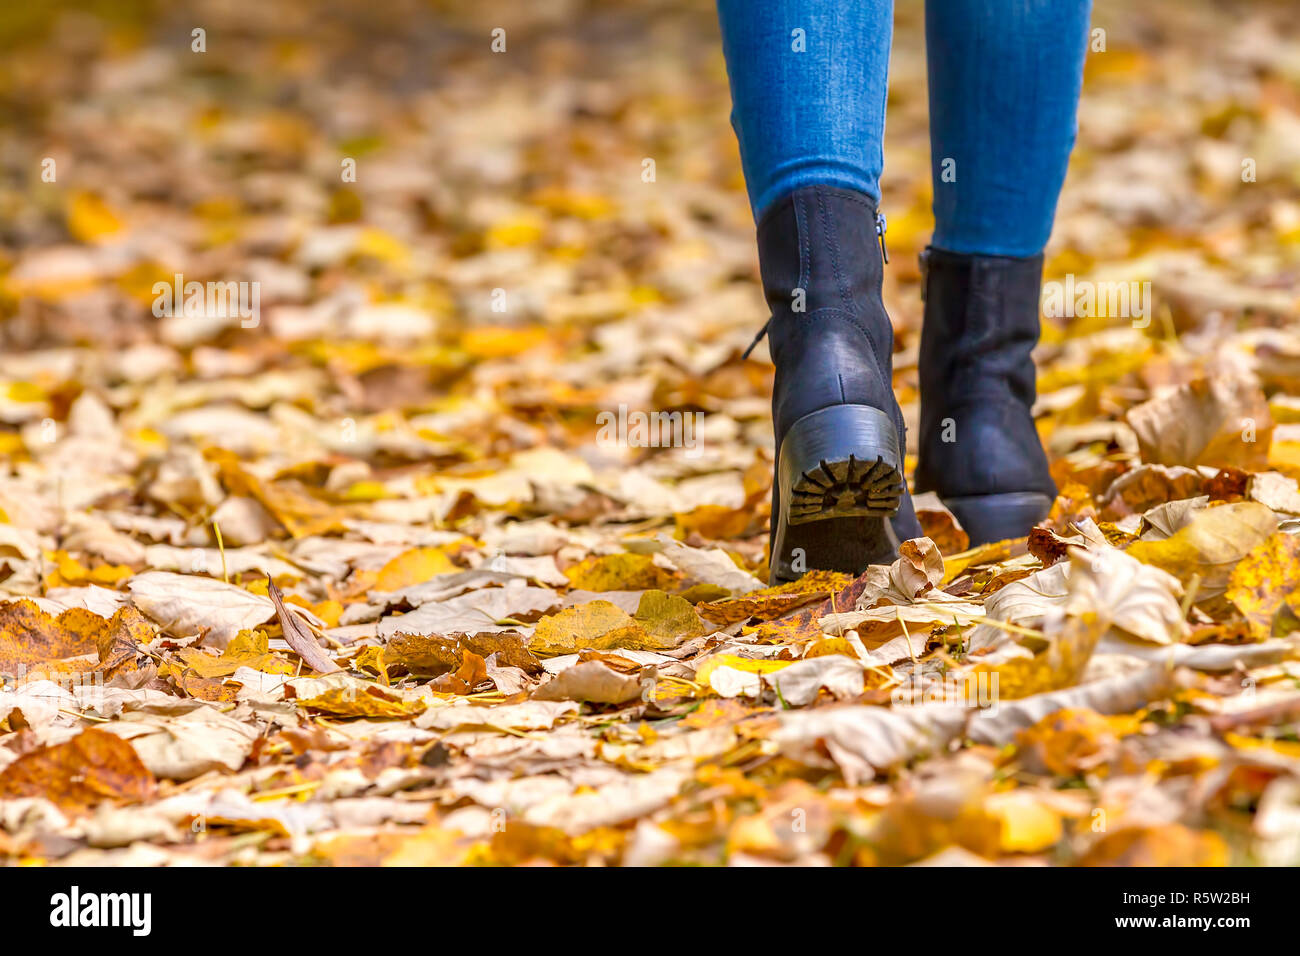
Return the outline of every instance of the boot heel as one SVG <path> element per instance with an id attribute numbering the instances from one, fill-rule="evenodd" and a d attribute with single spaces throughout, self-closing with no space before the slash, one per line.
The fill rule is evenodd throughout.
<path id="1" fill-rule="evenodd" d="M 943 498 L 943 502 L 956 517 L 969 537 L 971 546 L 1011 538 L 1025 537 L 1036 524 L 1046 518 L 1054 501 L 1048 495 L 1036 492 L 1014 492 L 986 495 Z"/>
<path id="2" fill-rule="evenodd" d="M 838 405 L 816 411 L 794 422 L 782 441 L 777 471 L 778 482 L 770 575 L 772 583 L 795 580 L 812 567 L 858 574 L 872 563 L 890 563 L 897 555 L 898 541 L 889 519 L 897 513 L 906 488 L 902 470 L 902 455 L 894 425 L 886 413 L 866 405 Z"/>
<path id="3" fill-rule="evenodd" d="M 905 486 L 895 426 L 884 412 L 865 405 L 841 405 L 825 408 L 801 418 L 792 425 L 782 443 L 779 466 L 783 499 L 782 512 L 791 525 L 839 517 L 887 518 L 896 514 Z"/>

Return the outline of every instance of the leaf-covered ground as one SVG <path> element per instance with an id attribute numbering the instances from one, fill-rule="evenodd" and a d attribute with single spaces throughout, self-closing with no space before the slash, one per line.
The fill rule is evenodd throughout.
<path id="1" fill-rule="evenodd" d="M 765 588 L 771 454 L 766 351 L 739 358 L 764 317 L 713 15 L 709 3 L 238 2 L 8 5 L 0 16 L 0 421 L 0 672 L 0 856 L 10 863 L 1046 863 L 1287 864 L 1300 860 L 1300 300 L 1300 29 L 1288 4 L 1098 3 L 1076 154 L 1047 260 L 1049 282 L 1151 284 L 1151 309 L 1077 305 L 1045 321 L 1037 417 L 1061 492 L 1048 524 L 1026 540 L 972 550 L 936 500 L 917 500 L 927 532 L 893 566 Z M 897 389 L 915 416 L 919 252 L 931 224 L 920 6 L 900 5 L 892 75 L 885 207 L 890 220 L 886 298 L 898 330 Z M 155 315 L 155 282 L 257 282 L 257 313 Z M 682 412 L 660 436 L 638 432 L 637 414 Z"/>

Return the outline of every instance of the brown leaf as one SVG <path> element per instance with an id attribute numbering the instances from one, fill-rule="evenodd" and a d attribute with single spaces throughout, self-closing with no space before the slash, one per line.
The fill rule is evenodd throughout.
<path id="1" fill-rule="evenodd" d="M 1040 560 L 1044 567 L 1049 567 L 1066 556 L 1070 545 L 1060 539 L 1051 531 L 1045 528 L 1032 528 L 1028 536 L 1027 545 L 1028 552 Z"/>
<path id="2" fill-rule="evenodd" d="M 468 651 L 484 658 L 496 654 L 498 664 L 518 668 L 530 674 L 542 673 L 542 663 L 529 649 L 524 640 L 518 633 L 501 632 L 470 635 L 424 635 L 400 633 L 391 638 L 385 649 L 385 661 L 390 665 L 399 665 L 415 676 L 438 676 L 458 668 L 464 653 Z"/>
<path id="3" fill-rule="evenodd" d="M 1223 502 L 1239 500 L 1245 496 L 1251 477 L 1250 473 L 1238 468 L 1228 466 L 1222 468 L 1211 478 L 1206 479 L 1202 487 L 1202 494 L 1207 495 L 1212 502 Z"/>
<path id="4" fill-rule="evenodd" d="M 1220 374 L 1200 378 L 1130 410 L 1127 418 L 1138 438 L 1140 452 L 1144 461 L 1168 465 L 1190 465 L 1230 466 L 1257 471 L 1267 469 L 1269 442 L 1274 425 L 1267 400 L 1258 385 L 1238 375 Z"/>
<path id="5" fill-rule="evenodd" d="M 436 692 L 463 695 L 471 694 L 478 684 L 488 679 L 488 672 L 483 658 L 471 651 L 463 650 L 459 668 L 453 673 L 444 674 L 430 682 L 428 686 Z"/>
<path id="6" fill-rule="evenodd" d="M 918 520 L 926 537 L 932 540 L 941 552 L 947 554 L 959 554 L 969 547 L 969 537 L 956 517 L 933 491 L 913 495 L 913 505 Z"/>
<path id="7" fill-rule="evenodd" d="M 601 661 L 587 661 L 572 665 L 538 687 L 532 696 L 537 700 L 575 700 L 609 704 L 620 704 L 639 698 L 642 693 L 642 685 L 640 676 L 620 673 Z"/>
<path id="8" fill-rule="evenodd" d="M 268 593 L 275 606 L 277 616 L 285 639 L 293 650 L 317 673 L 328 674 L 342 669 L 327 657 L 315 636 L 302 618 L 286 606 L 280 591 L 272 579 L 267 576 Z"/>
<path id="9" fill-rule="evenodd" d="M 87 811 L 104 800 L 120 803 L 137 803 L 153 798 L 156 786 L 154 777 L 143 764 L 130 743 L 115 734 L 91 727 L 67 742 L 38 749 L 19 757 L 0 772 L 0 797 L 40 796 L 50 800 L 64 810 L 77 813 Z"/>
<path id="10" fill-rule="evenodd" d="M 1211 831 L 1196 831 L 1177 823 L 1160 825 L 1126 827 L 1107 833 L 1098 840 L 1079 862 L 1079 866 L 1212 867 L 1228 866 L 1229 848 L 1221 836 Z"/>
<path id="11" fill-rule="evenodd" d="M 848 585 L 852 579 L 849 575 L 835 571 L 813 570 L 801 576 L 798 580 L 757 590 L 736 598 L 698 604 L 696 610 L 700 616 L 716 624 L 726 625 L 750 619 L 769 620 L 781 617 L 798 608 L 822 599 Z"/>
<path id="12" fill-rule="evenodd" d="M 1100 502 L 1105 516 L 1116 520 L 1131 514 L 1139 514 L 1165 501 L 1192 498 L 1200 495 L 1204 479 L 1196 469 L 1179 466 L 1168 467 L 1163 465 L 1143 464 L 1121 475 L 1110 484 Z"/>

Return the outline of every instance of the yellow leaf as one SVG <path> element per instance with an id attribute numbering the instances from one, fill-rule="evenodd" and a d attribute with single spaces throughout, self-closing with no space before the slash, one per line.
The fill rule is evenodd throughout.
<path id="1" fill-rule="evenodd" d="M 26 452 L 26 445 L 21 435 L 17 433 L 5 432 L 0 434 L 0 457 L 11 459 Z M 2 519 L 7 523 L 9 518 Z"/>
<path id="2" fill-rule="evenodd" d="M 664 589 L 672 585 L 674 578 L 672 574 L 656 565 L 650 555 L 627 553 L 619 553 L 589 558 L 565 571 L 572 588 L 593 591 Z"/>
<path id="3" fill-rule="evenodd" d="M 529 646 L 534 652 L 554 655 L 571 653 L 588 648 L 602 650 L 619 648 L 628 649 L 651 650 L 674 646 L 647 632 L 641 623 L 610 602 L 597 600 L 565 609 L 555 614 L 541 618 L 537 624 Z"/>
<path id="4" fill-rule="evenodd" d="M 1261 640 L 1272 636 L 1276 630 L 1286 634 L 1286 611 L 1283 620 L 1275 622 L 1279 611 L 1289 607 L 1289 618 L 1293 619 L 1300 608 L 1300 536 L 1278 532 L 1252 549 L 1232 570 L 1225 595 L 1245 617 L 1252 635 Z"/>
<path id="5" fill-rule="evenodd" d="M 635 617 L 652 637 L 661 642 L 662 647 L 676 647 L 688 640 L 706 633 L 706 629 L 692 605 L 682 597 L 668 594 L 662 590 L 651 589 L 642 594 Z"/>
<path id="6" fill-rule="evenodd" d="M 202 678 L 214 678 L 230 676 L 240 667 L 246 667 L 270 674 L 292 674 L 297 669 L 290 662 L 271 653 L 267 636 L 262 630 L 243 630 L 233 637 L 221 656 L 215 657 L 197 648 L 185 648 L 178 651 L 177 655 L 185 664 Z"/>
<path id="7" fill-rule="evenodd" d="M 1289 760 L 1294 760 L 1300 758 L 1300 742 L 1268 738 L 1249 737 L 1230 732 L 1223 735 L 1224 741 L 1237 750 L 1250 751 L 1263 751 L 1276 754 Z"/>
<path id="8" fill-rule="evenodd" d="M 1119 745 L 1119 735 L 1114 724 L 1107 718 L 1089 709 L 1066 708 L 1047 715 L 1032 726 L 1018 733 L 1015 740 L 1023 762 L 1032 770 L 1069 778 L 1093 770 L 1113 757 Z"/>
<path id="9" fill-rule="evenodd" d="M 537 205 L 559 215 L 570 216 L 587 220 L 600 220 L 609 218 L 617 211 L 614 203 L 606 197 L 590 193 L 585 193 L 563 188 L 551 187 L 537 192 L 531 198 Z"/>
<path id="10" fill-rule="evenodd" d="M 514 248 L 536 244 L 542 238 L 545 228 L 545 221 L 533 211 L 527 211 L 519 215 L 493 224 L 485 233 L 484 244 L 488 249 Z"/>
<path id="11" fill-rule="evenodd" d="M 795 581 L 754 591 L 739 597 L 726 600 L 702 603 L 697 608 L 701 616 L 717 624 L 725 625 L 754 618 L 761 620 L 770 620 L 781 617 L 799 607 L 827 597 L 844 589 L 853 579 L 852 574 L 814 569 Z M 853 608 L 838 608 L 837 611 L 847 611 Z"/>
<path id="12" fill-rule="evenodd" d="M 1202 510 L 1191 522 L 1169 538 L 1158 541 L 1138 541 L 1125 552 L 1132 557 L 1166 571 L 1188 585 L 1194 576 L 1199 576 L 1199 594 L 1207 599 L 1223 594 L 1235 566 L 1245 555 L 1271 535 L 1277 527 L 1277 521 L 1270 509 L 1256 502 L 1237 502 Z"/>
<path id="13" fill-rule="evenodd" d="M 416 717 L 428 707 L 423 699 L 407 700 L 375 684 L 359 688 L 352 685 L 333 688 L 318 696 L 299 701 L 297 706 L 342 717 L 359 717 L 393 719 L 407 719 Z"/>
<path id="14" fill-rule="evenodd" d="M 335 600 L 327 600 L 309 605 L 309 609 L 329 627 L 337 627 L 344 608 L 340 602 Z"/>
<path id="15" fill-rule="evenodd" d="M 341 531 L 345 529 L 344 520 L 348 513 L 314 497 L 296 482 L 282 481 L 263 481 L 246 470 L 236 455 L 224 449 L 212 448 L 205 451 L 205 456 L 216 465 L 223 485 L 233 494 L 256 498 L 284 527 L 295 538 Z"/>
<path id="16" fill-rule="evenodd" d="M 410 258 L 410 248 L 401 240 L 384 231 L 374 228 L 366 228 L 359 235 L 353 250 L 356 255 L 376 259 L 383 262 L 395 265 L 405 264 Z"/>
<path id="17" fill-rule="evenodd" d="M 550 334 L 546 328 L 534 326 L 522 328 L 494 326 L 467 329 L 460 337 L 459 346 L 475 358 L 484 359 L 505 358 L 519 354 L 535 347 L 549 340 Z"/>
<path id="18" fill-rule="evenodd" d="M 1063 827 L 1060 814 L 1048 806 L 1031 792 L 1022 790 L 990 795 L 985 802 L 985 810 L 1001 822 L 1000 847 L 1006 853 L 1037 853 L 1047 850 L 1059 842 L 1063 834 Z"/>
<path id="19" fill-rule="evenodd" d="M 353 667 L 358 670 L 362 670 L 374 674 L 386 686 L 390 684 L 384 657 L 384 647 L 369 644 L 357 656 L 353 662 Z"/>
<path id="20" fill-rule="evenodd" d="M 123 224 L 121 219 L 103 199 L 91 193 L 79 191 L 71 199 L 67 215 L 67 224 L 70 234 L 79 241 L 90 242 L 116 233 L 122 229 Z"/>
<path id="21" fill-rule="evenodd" d="M 713 654 L 706 658 L 696 671 L 695 678 L 696 683 L 707 685 L 711 674 L 720 667 L 725 667 L 742 672 L 762 675 L 775 672 L 791 665 L 793 661 L 742 658 L 735 654 Z"/>
<path id="22" fill-rule="evenodd" d="M 48 587 L 73 587 L 91 584 L 112 588 L 134 575 L 133 569 L 126 565 L 100 565 L 92 569 L 87 568 L 65 551 L 46 552 L 46 559 L 54 566 L 47 571 L 46 582 Z"/>
<path id="23" fill-rule="evenodd" d="M 468 852 L 461 839 L 461 831 L 448 829 L 434 823 L 406 837 L 383 861 L 381 865 L 399 867 L 422 866 L 453 866 L 461 863 Z"/>
<path id="24" fill-rule="evenodd" d="M 391 491 L 381 482 L 373 480 L 366 481 L 359 481 L 349 486 L 341 497 L 348 501 L 378 501 L 391 497 Z"/>
<path id="25" fill-rule="evenodd" d="M 460 570 L 439 547 L 419 547 L 404 552 L 391 560 L 381 568 L 373 585 L 374 590 L 382 592 L 393 591 L 424 582 L 437 575 Z"/>

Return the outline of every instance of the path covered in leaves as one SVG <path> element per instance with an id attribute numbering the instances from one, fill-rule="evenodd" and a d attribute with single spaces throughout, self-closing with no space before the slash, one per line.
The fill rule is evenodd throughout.
<path id="1" fill-rule="evenodd" d="M 771 456 L 766 351 L 739 358 L 764 317 L 712 9 L 708 3 L 239 2 L 176 4 L 10 5 L 0 15 L 0 451 L 0 857 L 10 863 L 990 863 L 1295 863 L 1300 857 L 1300 299 L 1300 28 L 1287 5 L 1098 4 L 1105 49 L 1090 53 L 1079 141 L 1046 268 L 1059 294 L 1040 349 L 1039 422 L 1061 492 L 1047 525 L 1026 540 L 974 549 L 934 498 L 917 500 L 926 533 L 892 566 L 765 587 Z M 928 238 L 930 188 L 919 6 L 906 5 L 895 37 L 884 206 L 890 220 L 886 299 L 898 329 L 897 384 L 908 418 L 915 417 L 919 250 Z M 256 282 L 240 309 L 158 308 L 157 282 Z"/>

